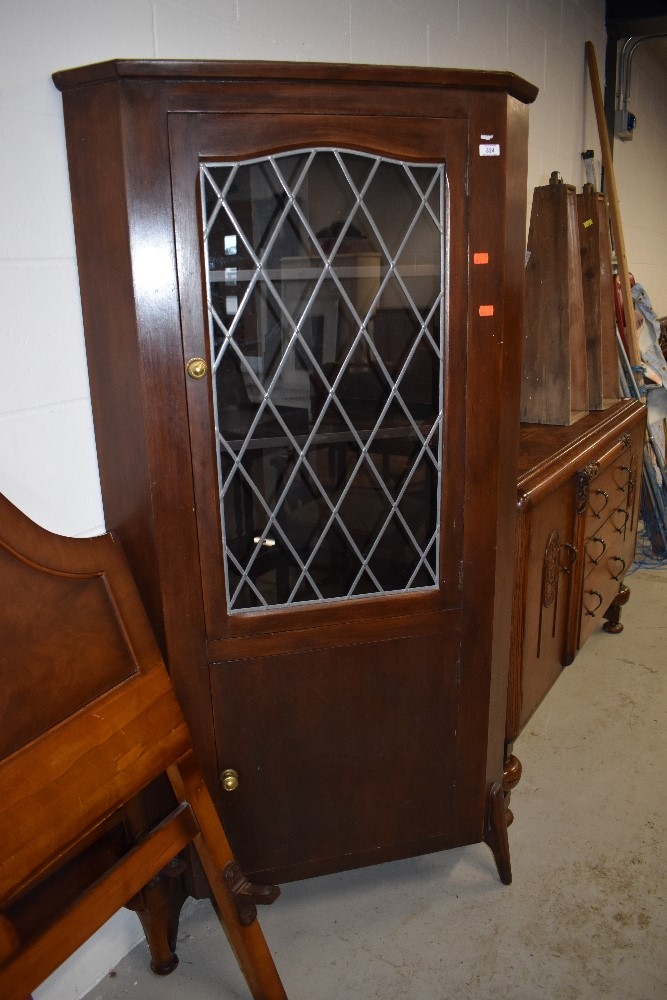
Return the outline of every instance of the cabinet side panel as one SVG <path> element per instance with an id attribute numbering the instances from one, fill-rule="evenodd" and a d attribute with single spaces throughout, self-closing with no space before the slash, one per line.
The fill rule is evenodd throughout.
<path id="1" fill-rule="evenodd" d="M 118 91 L 114 84 L 103 84 L 97 87 L 77 89 L 63 95 L 71 192 L 82 308 L 100 475 L 107 528 L 122 529 L 122 542 L 129 553 L 145 546 L 151 522 L 146 453 L 143 425 L 141 376 L 137 344 L 134 293 L 128 246 L 128 229 Z M 145 600 L 156 591 L 153 561 L 132 565 Z M 160 615 L 152 614 L 153 625 L 159 627 Z"/>
<path id="2" fill-rule="evenodd" d="M 215 788 L 216 774 L 208 769 L 213 741 L 196 533 L 174 250 L 170 180 L 163 92 L 147 84 L 124 88 L 110 83 L 68 90 L 63 94 L 75 231 L 94 418 L 107 528 L 118 533 L 166 660 L 209 783 Z"/>
<path id="3" fill-rule="evenodd" d="M 505 206 L 505 218 L 502 284 L 503 324 L 501 355 L 501 389 L 498 403 L 499 433 L 498 444 L 499 480 L 496 519 L 496 583 L 493 607 L 494 632 L 491 665 L 489 708 L 489 735 L 486 776 L 488 782 L 496 781 L 502 765 L 508 666 L 510 654 L 512 602 L 512 571 L 516 538 L 516 490 L 519 438 L 521 355 L 523 339 L 525 272 L 524 260 L 525 248 L 528 124 L 528 109 L 515 98 L 505 99 L 506 129 L 506 155 L 505 186 L 499 204 Z"/>
<path id="4" fill-rule="evenodd" d="M 484 794 L 488 785 L 502 778 L 511 623 L 519 419 L 520 358 L 523 302 L 527 115 L 524 108 L 505 98 L 476 101 L 471 121 L 470 284 L 468 323 L 467 422 L 464 555 L 464 634 L 462 663 L 475 680 L 471 690 L 475 692 L 475 703 L 462 707 L 462 715 L 479 712 L 479 732 L 487 735 L 463 748 L 471 774 L 479 774 L 479 781 L 469 783 L 477 795 Z M 479 146 L 482 134 L 493 134 L 500 155 L 484 156 Z"/>

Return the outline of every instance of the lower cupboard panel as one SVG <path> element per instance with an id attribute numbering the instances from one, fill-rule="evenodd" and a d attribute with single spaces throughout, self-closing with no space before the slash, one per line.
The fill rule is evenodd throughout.
<path id="1" fill-rule="evenodd" d="M 219 770 L 233 768 L 238 774 L 238 788 L 223 794 L 223 820 L 235 855 L 246 874 L 282 881 L 303 873 L 316 874 L 363 864 L 379 853 L 380 859 L 410 855 L 410 845 L 436 840 L 435 848 L 478 840 L 484 818 L 457 801 L 458 748 L 465 722 L 459 718 L 458 639 L 454 634 L 431 634 L 215 663 L 211 669 Z M 473 798 L 483 811 L 483 791 Z"/>

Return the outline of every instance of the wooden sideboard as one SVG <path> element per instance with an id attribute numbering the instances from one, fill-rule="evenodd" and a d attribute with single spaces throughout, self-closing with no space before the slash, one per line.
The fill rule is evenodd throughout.
<path id="1" fill-rule="evenodd" d="M 608 632 L 621 631 L 620 608 L 627 600 L 630 592 L 622 581 L 633 560 L 636 541 L 646 408 L 633 400 L 624 400 L 601 412 L 592 412 L 571 426 L 522 425 L 517 490 L 517 524 L 506 740 L 509 748 L 562 671 L 569 664 L 600 621 Z"/>

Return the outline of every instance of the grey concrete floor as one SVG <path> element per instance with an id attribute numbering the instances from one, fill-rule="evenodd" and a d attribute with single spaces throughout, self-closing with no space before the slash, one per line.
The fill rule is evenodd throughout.
<path id="1" fill-rule="evenodd" d="M 667 997 L 667 838 L 666 723 L 667 709 L 667 569 L 641 569 L 626 580 L 633 594 L 622 615 L 626 630 L 617 636 L 596 632 L 541 705 L 514 748 L 523 763 L 523 777 L 511 800 L 515 816 L 510 835 L 514 881 L 508 888 L 499 883 L 489 850 L 481 845 L 285 885 L 279 901 L 260 912 L 260 919 L 290 1000 L 497 1000 L 576 1000 L 599 997 L 630 1000 Z M 143 1000 L 248 998 L 248 993 L 208 902 L 188 901 L 181 924 L 179 944 L 180 965 L 170 977 L 158 978 L 149 972 L 146 946 L 140 944 L 87 998 L 101 1000 L 130 996 Z"/>

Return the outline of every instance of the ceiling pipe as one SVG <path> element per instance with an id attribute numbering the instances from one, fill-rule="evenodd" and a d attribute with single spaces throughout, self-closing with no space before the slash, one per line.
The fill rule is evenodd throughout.
<path id="1" fill-rule="evenodd" d="M 632 60 L 635 51 L 638 45 L 645 41 L 663 37 L 667 37 L 667 33 L 659 35 L 650 35 L 632 36 L 625 39 L 621 51 L 618 79 L 617 100 L 617 110 L 627 111 L 630 93 Z"/>

